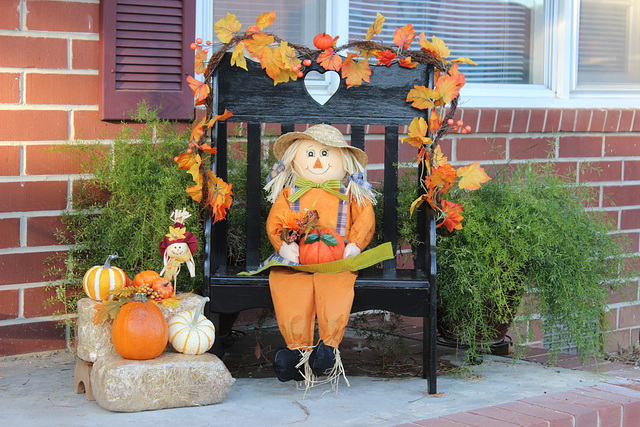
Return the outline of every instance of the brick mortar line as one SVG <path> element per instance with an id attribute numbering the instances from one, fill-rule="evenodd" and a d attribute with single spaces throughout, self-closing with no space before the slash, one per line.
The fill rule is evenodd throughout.
<path id="1" fill-rule="evenodd" d="M 49 211 L 35 211 L 13 212 L 4 212 L 0 213 L 0 220 L 5 219 L 19 219 L 23 217 L 28 218 L 52 217 L 56 216 L 60 216 L 65 210 L 53 210 Z"/>
<path id="2" fill-rule="evenodd" d="M 99 111 L 99 107 L 97 105 L 89 104 L 35 104 L 0 104 L 0 112 L 5 111 L 63 111 L 65 112 L 73 110 L 78 111 Z"/>
<path id="3" fill-rule="evenodd" d="M 89 75 L 99 75 L 99 70 L 95 69 L 64 68 L 42 68 L 20 67 L 0 67 L 0 73 L 18 73 L 41 74 L 54 74 L 73 75 L 78 74 L 80 75 L 84 74 Z"/>
<path id="4" fill-rule="evenodd" d="M 33 182 L 64 182 L 70 180 L 76 180 L 89 177 L 89 174 L 62 174 L 58 175 L 50 174 L 48 175 L 31 175 L 9 176 L 4 176 L 0 177 L 0 183 L 10 183 Z"/>
<path id="5" fill-rule="evenodd" d="M 0 285 L 0 291 L 5 290 L 22 290 L 27 289 L 40 288 L 45 287 L 52 284 L 56 285 L 62 283 L 59 281 L 53 281 L 51 282 L 32 282 L 20 284 L 14 284 Z"/>
<path id="6" fill-rule="evenodd" d="M 99 40 L 99 33 L 85 32 L 54 31 L 38 30 L 12 30 L 0 29 L 0 36 L 15 37 L 38 38 L 70 39 L 81 40 L 88 40 L 95 41 Z"/>
<path id="7" fill-rule="evenodd" d="M 12 319 L 0 320 L 0 327 L 22 325 L 27 324 L 44 322 L 57 321 L 76 318 L 78 314 L 63 314 L 65 315 L 50 316 L 28 317 L 20 317 Z"/>
<path id="8" fill-rule="evenodd" d="M 0 249 L 0 256 L 7 255 L 30 254 L 44 253 L 51 252 L 65 252 L 70 250 L 75 245 L 49 245 L 47 246 L 30 246 L 14 248 L 8 248 Z"/>
<path id="9" fill-rule="evenodd" d="M 12 141 L 0 141 L 0 147 L 4 146 L 9 147 L 17 146 L 17 147 L 52 145 L 60 145 L 60 146 L 69 144 L 69 140 L 46 140 L 24 141 L 20 141 L 16 140 Z M 112 145 L 114 140 L 112 139 L 77 139 L 73 142 L 91 142 L 97 145 Z"/>

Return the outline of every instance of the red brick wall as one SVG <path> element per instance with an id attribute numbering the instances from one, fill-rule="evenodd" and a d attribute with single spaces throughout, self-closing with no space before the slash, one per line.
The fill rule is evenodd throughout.
<path id="1" fill-rule="evenodd" d="M 48 279 L 43 277 L 44 259 L 67 250 L 54 239 L 54 231 L 62 227 L 59 218 L 60 212 L 68 207 L 67 199 L 79 177 L 79 166 L 67 155 L 51 150 L 74 139 L 95 140 L 101 138 L 106 145 L 121 126 L 98 121 L 98 45 L 99 0 L 68 1 L 2 0 L 0 6 L 0 221 L 3 237 L 0 241 L 0 356 L 64 348 L 64 329 L 55 327 L 52 315 L 61 305 L 45 306 L 42 302 L 52 296 L 52 291 L 44 290 Z"/>
<path id="2" fill-rule="evenodd" d="M 65 345 L 63 331 L 55 327 L 52 314 L 59 306 L 45 307 L 42 302 L 52 294 L 45 287 L 43 260 L 52 255 L 65 252 L 67 248 L 58 244 L 52 234 L 61 226 L 58 214 L 69 206 L 67 200 L 79 178 L 78 167 L 71 158 L 50 149 L 76 139 L 99 140 L 106 145 L 120 129 L 119 125 L 98 121 L 98 0 L 68 1 L 38 0 L 0 0 L 0 226 L 3 232 L 0 241 L 0 356 L 61 348 Z M 521 158 L 546 158 L 548 150 L 561 165 L 577 167 L 589 161 L 602 168 L 602 174 L 584 173 L 577 177 L 582 182 L 588 182 L 598 194 L 599 207 L 609 212 L 617 220 L 620 233 L 628 234 L 634 242 L 628 251 L 638 257 L 640 237 L 640 110 L 545 109 L 464 109 L 458 115 L 475 130 L 471 135 L 458 135 L 443 144 L 443 151 L 456 166 L 479 160 L 485 165 L 493 161 L 500 163 L 537 143 L 536 148 L 526 151 Z M 625 292 L 612 296 L 610 317 L 615 331 L 611 336 L 611 349 L 617 345 L 626 346 L 637 341 L 640 330 L 640 303 L 637 280 L 625 286 Z M 367 138 L 367 147 L 372 157 L 371 172 L 375 175 L 376 144 L 379 139 L 372 135 Z M 403 147 L 403 160 L 410 161 L 414 155 L 408 147 Z M 368 133 L 373 134 L 381 132 L 372 126 Z M 539 339 L 532 344 L 540 345 Z"/>

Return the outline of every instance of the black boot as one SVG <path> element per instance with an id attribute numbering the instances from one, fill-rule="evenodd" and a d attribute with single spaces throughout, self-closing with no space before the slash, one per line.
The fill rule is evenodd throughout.
<path id="1" fill-rule="evenodd" d="M 335 359 L 334 348 L 326 345 L 321 340 L 311 353 L 309 361 L 310 366 L 314 375 L 319 376 L 327 375 L 335 365 Z"/>
<path id="2" fill-rule="evenodd" d="M 296 350 L 291 350 L 287 348 L 281 348 L 276 351 L 274 358 L 274 368 L 278 379 L 282 382 L 293 380 L 298 381 L 302 381 L 304 378 L 300 371 L 296 367 L 301 358 L 300 352 Z"/>

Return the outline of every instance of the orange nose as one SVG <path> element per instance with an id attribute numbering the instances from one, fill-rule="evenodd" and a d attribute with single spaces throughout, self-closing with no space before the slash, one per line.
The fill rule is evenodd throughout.
<path id="1" fill-rule="evenodd" d="M 323 167 L 323 166 L 319 158 L 318 158 L 315 163 L 313 167 L 313 168 L 317 168 L 322 169 Z"/>

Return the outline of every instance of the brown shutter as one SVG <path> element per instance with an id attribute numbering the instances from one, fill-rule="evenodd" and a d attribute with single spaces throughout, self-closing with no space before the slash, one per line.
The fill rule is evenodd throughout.
<path id="1" fill-rule="evenodd" d="M 101 75 L 100 108 L 102 120 L 121 120 L 130 118 L 129 112 L 134 110 L 140 101 L 146 100 L 152 105 L 162 107 L 159 112 L 160 118 L 177 120 L 193 118 L 194 112 L 193 95 L 185 79 L 189 74 L 193 73 L 194 55 L 189 46 L 195 37 L 195 0 L 101 0 L 100 5 L 100 40 L 101 56 L 100 71 Z"/>

